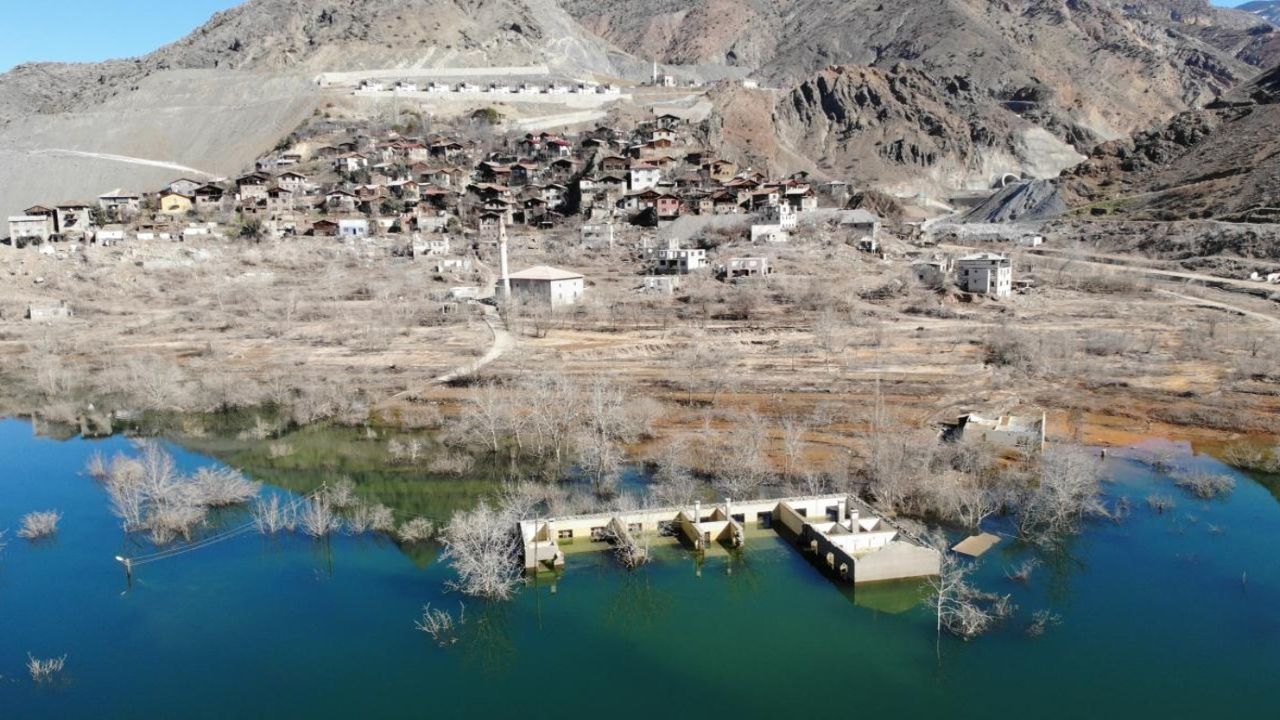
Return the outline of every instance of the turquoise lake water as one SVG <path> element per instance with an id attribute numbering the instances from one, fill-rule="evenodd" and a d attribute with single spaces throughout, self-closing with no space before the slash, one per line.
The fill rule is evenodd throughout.
<path id="1" fill-rule="evenodd" d="M 1263 486 L 1244 477 L 1227 500 L 1194 501 L 1135 461 L 1112 458 L 1110 494 L 1134 499 L 1132 515 L 1122 523 L 1093 522 L 1065 554 L 1039 568 L 1025 587 L 1004 579 L 1003 572 L 1029 552 L 1006 541 L 984 559 L 978 577 L 984 589 L 1013 593 L 1019 615 L 996 631 L 968 644 L 944 636 L 938 660 L 932 615 L 922 605 L 899 612 L 912 596 L 911 586 L 852 590 L 829 582 L 798 550 L 775 538 L 752 539 L 743 553 L 698 561 L 683 551 L 664 549 L 649 566 L 629 574 L 604 553 L 572 555 L 564 577 L 525 588 L 510 604 L 488 605 L 445 592 L 449 571 L 424 552 L 411 557 L 386 540 L 337 536 L 327 545 L 302 538 L 265 539 L 252 534 L 140 569 L 131 590 L 113 556 L 146 552 L 122 533 L 99 484 L 81 473 L 90 452 L 128 450 L 127 439 L 56 441 L 35 436 L 26 422 L 2 421 L 0 425 L 0 529 L 10 529 L 0 560 L 0 718 L 459 717 L 556 718 L 604 713 L 613 718 L 685 717 L 698 713 L 753 718 L 810 715 L 904 717 L 1195 718 L 1280 716 L 1275 682 L 1280 673 L 1280 502 Z M 425 603 L 454 610 L 465 601 L 467 622 L 456 645 L 442 649 L 412 626 Z M 64 513 L 59 535 L 36 545 L 12 535 L 23 513 L 54 508 Z M 65 678 L 54 686 L 36 686 L 23 669 L 28 651 L 39 657 L 67 655 Z M 1037 639 L 1023 632 L 1033 611 L 1046 608 L 1059 612 L 1064 622 Z M 1175 511 L 1156 515 L 1141 500 L 1155 490 L 1177 498 Z M 184 469 L 213 462 L 174 448 Z M 1207 457 L 1192 462 L 1223 469 Z"/>

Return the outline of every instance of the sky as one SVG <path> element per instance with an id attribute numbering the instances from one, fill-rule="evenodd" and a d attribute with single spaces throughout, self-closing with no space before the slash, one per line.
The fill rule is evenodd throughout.
<path id="1" fill-rule="evenodd" d="M 20 63 L 38 61 L 93 61 L 139 56 L 181 38 L 209 19 L 215 12 L 240 4 L 243 0 L 128 0 L 122 2 L 105 2 L 101 0 L 3 0 L 3 25 L 10 28 L 25 28 L 25 32 L 6 32 L 4 42 L 0 43 L 0 73 Z"/>
<path id="2" fill-rule="evenodd" d="M 43 0 L 36 2 L 21 0 L 5 0 L 4 23 L 11 28 L 29 28 L 37 31 L 9 33 L 0 45 L 0 73 L 20 63 L 38 61 L 94 61 L 138 56 L 181 38 L 210 18 L 215 12 L 240 4 L 243 0 L 132 0 L 114 3 L 97 0 Z M 1241 4 L 1244 0 L 1213 0 L 1216 5 L 1231 6 Z"/>

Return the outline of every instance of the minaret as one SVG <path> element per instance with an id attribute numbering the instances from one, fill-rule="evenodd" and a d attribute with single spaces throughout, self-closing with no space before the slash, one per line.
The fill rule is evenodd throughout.
<path id="1" fill-rule="evenodd" d="M 658 81 L 658 72 L 656 58 L 653 62 L 652 79 L 652 85 L 657 87 Z"/>
<path id="2" fill-rule="evenodd" d="M 500 257 L 500 266 L 502 278 L 503 290 L 503 298 L 504 302 L 509 302 L 511 298 L 511 287 L 509 275 L 507 234 L 505 228 L 505 217 L 499 217 L 499 224 L 498 237 Z"/>

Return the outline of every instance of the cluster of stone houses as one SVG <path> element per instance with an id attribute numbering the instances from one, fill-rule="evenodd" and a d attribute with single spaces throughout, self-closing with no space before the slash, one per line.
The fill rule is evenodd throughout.
<path id="1" fill-rule="evenodd" d="M 256 161 L 254 170 L 238 177 L 218 180 L 179 178 L 153 193 L 106 192 L 94 201 L 32 207 L 9 220 L 9 235 L 14 244 L 58 240 L 112 244 L 129 240 L 181 240 L 199 236 L 252 233 L 257 238 L 305 235 L 350 239 L 372 236 L 404 236 L 411 253 L 435 258 L 442 272 L 469 270 L 469 256 L 490 253 L 509 229 L 547 230 L 576 217 L 584 246 L 613 246 L 615 229 L 626 224 L 657 227 L 684 215 L 741 216 L 750 229 L 745 238 L 760 244 L 786 242 L 798 225 L 800 213 L 818 209 L 820 195 L 839 207 L 849 190 L 844 182 L 813 183 L 805 172 L 776 180 L 709 153 L 695 138 L 695 129 L 679 115 L 659 114 L 625 131 L 601 125 L 572 137 L 543 132 L 482 143 L 440 133 L 413 137 L 390 131 L 376 136 L 362 128 L 341 128 L 300 141 L 294 151 L 273 153 Z M 660 247 L 642 248 L 648 275 L 643 287 L 670 293 L 679 279 L 658 280 L 709 269 L 725 280 L 769 274 L 772 269 L 767 256 L 729 257 L 711 269 L 706 251 L 671 240 Z M 1011 294 L 1013 269 L 1007 258 L 985 252 L 950 264 L 916 265 L 921 281 L 954 273 L 963 290 L 999 296 Z M 573 304 L 582 297 L 582 276 L 548 279 L 550 269 L 536 269 L 528 280 L 538 288 L 513 288 L 513 292 L 557 305 Z M 878 250 L 879 219 L 863 209 L 837 212 L 836 223 L 870 253 Z"/>
<path id="2" fill-rule="evenodd" d="M 191 220 L 256 219 L 263 233 L 272 236 L 307 235 L 355 237 L 374 234 L 454 232 L 472 230 L 480 242 L 496 240 L 497 226 L 547 228 L 579 215 L 588 227 L 608 227 L 617 222 L 656 225 L 684 214 L 714 215 L 756 213 L 763 231 L 751 231 L 761 241 L 779 242 L 795 224 L 796 212 L 817 208 L 817 191 L 804 173 L 776 181 L 709 154 L 693 141 L 685 119 L 665 113 L 626 132 L 601 125 L 572 139 L 544 132 L 509 141 L 495 149 L 441 134 L 414 138 L 393 134 L 378 138 L 354 128 L 302 152 L 273 154 L 258 161 L 254 170 L 240 177 L 215 181 L 181 178 L 154 192 L 138 194 L 112 190 L 93 201 L 31 207 L 21 215 L 9 218 L 9 238 L 20 241 L 75 240 L 85 242 L 119 242 L 131 233 L 151 237 L 181 238 Z"/>

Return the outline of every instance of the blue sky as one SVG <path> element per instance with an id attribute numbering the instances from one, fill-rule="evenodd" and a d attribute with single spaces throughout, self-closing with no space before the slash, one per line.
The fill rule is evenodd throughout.
<path id="1" fill-rule="evenodd" d="M 141 55 L 182 37 L 201 24 L 217 11 L 240 4 L 241 0 L 131 0 L 115 3 L 98 0 L 43 0 L 39 2 L 8 0 L 4 9 L 4 24 L 14 28 L 31 28 L 37 31 L 11 33 L 0 46 L 0 73 L 17 64 L 34 61 L 95 61 Z M 1237 5 L 1245 0 L 1213 0 L 1217 5 Z"/>
<path id="2" fill-rule="evenodd" d="M 0 44 L 0 73 L 19 63 L 34 61 L 95 61 L 141 55 L 184 36 L 218 11 L 240 4 L 243 0 L 126 0 L 122 2 L 105 2 L 101 0 L 5 0 L 3 10 L 3 25 L 10 28 L 25 28 L 24 32 L 9 32 Z"/>

